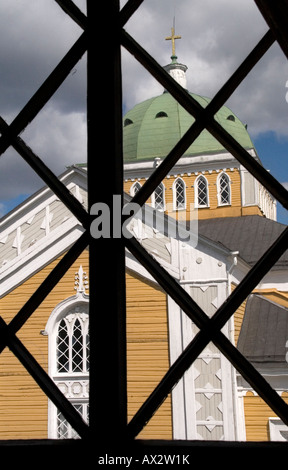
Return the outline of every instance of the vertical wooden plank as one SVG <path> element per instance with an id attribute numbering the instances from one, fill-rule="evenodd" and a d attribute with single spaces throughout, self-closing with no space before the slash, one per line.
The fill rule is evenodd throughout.
<path id="1" fill-rule="evenodd" d="M 120 226 L 120 233 L 113 233 L 113 221 L 120 219 L 123 196 L 122 109 L 121 62 L 119 32 L 119 0 L 101 3 L 101 25 L 99 25 L 99 14 L 93 0 L 87 0 L 88 30 L 88 98 L 87 105 L 88 127 L 88 199 L 89 211 L 94 204 L 101 202 L 109 209 L 110 234 L 97 238 L 90 234 L 89 258 L 90 282 L 90 326 L 91 348 L 90 393 L 90 424 L 92 439 L 102 439 L 102 445 L 117 443 L 124 438 L 127 422 L 126 361 L 126 322 L 125 299 L 125 248 Z M 101 42 L 101 58 L 99 54 L 99 27 L 106 39 Z M 106 210 L 105 228 L 109 227 Z M 91 218 L 91 223 L 95 218 L 95 214 Z M 101 62 L 98 69 L 97 61 Z"/>

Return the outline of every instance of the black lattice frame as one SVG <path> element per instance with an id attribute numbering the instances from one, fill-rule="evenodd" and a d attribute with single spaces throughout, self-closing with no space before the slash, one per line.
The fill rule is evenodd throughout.
<path id="1" fill-rule="evenodd" d="M 280 183 L 250 156 L 214 119 L 215 114 L 273 43 L 276 38 L 288 58 L 287 24 L 288 0 L 279 3 L 262 0 L 256 0 L 260 10 L 271 28 L 221 89 L 204 109 L 164 71 L 162 67 L 122 28 L 144 0 L 129 0 L 119 12 L 119 0 L 101 3 L 101 15 L 103 26 L 111 32 L 101 51 L 108 65 L 106 83 L 101 83 L 106 105 L 101 115 L 101 122 L 105 123 L 101 137 L 104 147 L 99 149 L 99 141 L 95 136 L 95 130 L 99 125 L 99 96 L 94 93 L 98 78 L 95 65 L 98 55 L 95 33 L 99 25 L 96 16 L 95 1 L 87 0 L 87 18 L 71 0 L 54 0 L 85 31 L 27 104 L 9 126 L 0 117 L 0 151 L 1 155 L 11 144 L 77 218 L 84 228 L 84 232 L 8 325 L 0 316 L 0 353 L 7 345 L 86 443 L 97 439 L 102 442 L 132 442 L 206 345 L 211 341 L 217 346 L 252 387 L 288 426 L 288 406 L 224 335 L 220 330 L 236 310 L 285 251 L 288 240 L 288 227 L 250 271 L 210 320 L 200 308 L 172 277 L 147 253 L 135 238 L 93 239 L 88 230 L 93 219 L 60 181 L 23 141 L 19 135 L 53 95 L 84 53 L 88 52 L 87 80 L 88 86 L 87 113 L 88 137 L 88 207 L 99 201 L 108 203 L 113 217 L 113 195 L 123 195 L 122 100 L 121 69 L 121 45 L 125 47 L 179 102 L 185 109 L 195 117 L 195 122 L 138 192 L 131 201 L 143 205 L 183 153 L 205 128 L 252 174 L 288 210 L 288 193 Z M 88 426 L 19 339 L 16 334 L 82 252 L 89 244 L 91 366 L 90 379 L 90 422 Z M 125 289 L 125 248 L 131 252 L 201 330 L 167 372 L 159 384 L 127 425 L 126 328 Z M 98 173 L 111 175 L 111 185 L 95 184 L 96 160 Z M 102 252 L 109 253 L 110 258 L 101 264 Z M 103 158 L 109 147 L 109 158 Z M 107 295 L 107 280 L 111 294 Z M 106 97 L 110 99 L 108 107 Z"/>

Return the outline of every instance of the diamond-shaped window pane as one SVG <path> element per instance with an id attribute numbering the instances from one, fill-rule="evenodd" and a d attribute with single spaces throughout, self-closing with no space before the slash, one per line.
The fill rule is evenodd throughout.
<path id="1" fill-rule="evenodd" d="M 68 372 L 69 370 L 69 338 L 66 323 L 64 319 L 62 319 L 60 323 L 58 328 L 57 345 L 57 368 L 58 372 Z"/>
<path id="2" fill-rule="evenodd" d="M 164 210 L 165 206 L 164 188 L 163 184 L 161 184 L 155 189 L 154 196 L 154 201 L 155 209 L 162 210 Z"/>
<path id="3" fill-rule="evenodd" d="M 83 337 L 81 323 L 80 325 L 79 319 L 76 319 L 73 330 L 72 341 L 72 371 L 75 372 L 82 372 L 83 366 Z"/>
<path id="4" fill-rule="evenodd" d="M 197 182 L 197 186 L 198 202 L 198 206 L 207 206 L 208 204 L 208 187 L 206 178 L 202 176 L 200 176 Z"/>
<path id="5" fill-rule="evenodd" d="M 226 174 L 222 174 L 220 178 L 219 184 L 220 188 L 220 203 L 223 204 L 230 204 L 230 183 L 229 178 Z"/>
<path id="6" fill-rule="evenodd" d="M 176 207 L 178 209 L 184 209 L 185 207 L 185 184 L 183 180 L 181 179 L 177 179 L 175 183 L 175 189 Z"/>

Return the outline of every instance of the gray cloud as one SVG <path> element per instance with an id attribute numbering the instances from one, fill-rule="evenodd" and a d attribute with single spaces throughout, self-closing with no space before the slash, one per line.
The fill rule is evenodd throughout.
<path id="1" fill-rule="evenodd" d="M 192 2 L 188 0 L 175 1 L 171 0 L 146 0 L 127 25 L 127 30 L 162 65 L 168 63 L 171 52 L 170 45 L 164 38 L 169 35 L 175 8 L 176 22 L 176 33 L 182 35 L 182 40 L 176 41 L 176 51 L 179 60 L 188 66 L 187 77 L 188 87 L 190 91 L 212 97 L 231 75 L 266 32 L 268 28 L 254 2 L 243 0 L 237 2 L 228 0 L 196 0 Z M 285 85 L 288 78 L 288 61 L 276 43 L 244 81 L 227 103 L 243 122 L 248 123 L 250 133 L 255 137 L 269 129 L 280 135 L 288 136 L 287 115 L 288 105 L 285 99 L 286 92 Z M 151 78 L 125 53 L 124 58 L 124 95 L 127 108 L 142 100 L 161 92 L 161 87 Z"/>
<path id="2" fill-rule="evenodd" d="M 164 38 L 170 34 L 174 15 L 177 34 L 181 34 L 182 39 L 176 42 L 176 50 L 179 60 L 188 66 L 187 77 L 189 91 L 212 97 L 266 32 L 268 28 L 254 2 L 250 0 L 145 0 L 124 28 L 163 66 L 170 62 L 171 44 Z M 56 2 L 44 0 L 0 0 L 0 115 L 10 123 L 81 34 L 81 30 L 60 8 Z M 66 165 L 86 161 L 86 57 L 84 56 L 67 78 L 55 95 L 23 133 L 22 137 L 56 174 L 62 173 Z M 285 97 L 288 90 L 285 86 L 288 79 L 287 61 L 277 43 L 260 62 L 227 103 L 244 123 L 248 122 L 248 128 L 253 138 L 270 129 L 282 137 L 288 137 L 287 115 L 288 107 Z M 1 159 L 0 209 L 3 213 L 3 201 L 17 195 L 31 193 L 43 184 L 13 150 L 8 150 Z M 161 93 L 163 88 L 137 62 L 127 51 L 123 50 L 123 86 L 124 110 L 129 109 L 138 102 Z M 98 80 L 105 80 L 105 61 L 110 60 L 102 54 Z M 75 0 L 76 4 L 85 12 L 86 0 Z"/>
<path id="3" fill-rule="evenodd" d="M 68 17 L 54 1 L 40 0 L 0 0 L 0 115 L 10 123 L 72 46 L 83 31 Z M 50 101 L 21 135 L 24 140 L 33 150 L 57 174 L 62 173 L 67 165 L 86 160 L 86 57 L 84 56 L 75 67 Z M 1 158 L 0 211 L 4 211 L 6 202 L 22 194 L 30 194 L 44 184 L 38 177 L 13 149 L 8 149 Z M 85 12 L 85 0 L 79 0 L 75 2 Z"/>

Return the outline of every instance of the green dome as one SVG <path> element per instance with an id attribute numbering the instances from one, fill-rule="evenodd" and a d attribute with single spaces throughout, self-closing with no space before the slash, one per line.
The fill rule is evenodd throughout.
<path id="1" fill-rule="evenodd" d="M 129 162 L 153 159 L 157 157 L 163 158 L 168 154 L 179 140 L 185 133 L 195 120 L 167 91 L 161 95 L 147 100 L 135 106 L 134 108 L 127 112 L 123 119 L 124 158 L 124 162 Z M 254 147 L 246 128 L 243 124 L 231 110 L 224 105 L 214 117 L 246 150 Z M 196 155 L 226 152 L 224 148 L 207 130 L 203 130 L 199 136 L 194 142 L 186 151 L 184 155 Z M 211 99 L 190 93 L 193 98 L 203 107 L 206 107 Z"/>

